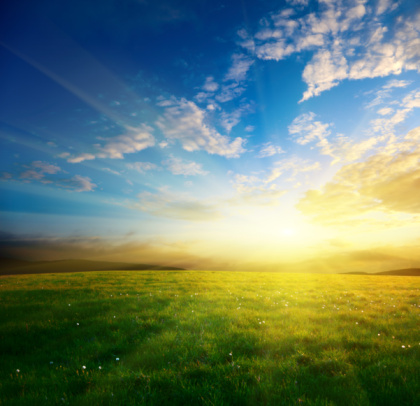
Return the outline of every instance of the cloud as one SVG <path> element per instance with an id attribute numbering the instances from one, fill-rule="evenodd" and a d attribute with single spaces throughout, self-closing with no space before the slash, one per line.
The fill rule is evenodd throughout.
<path id="1" fill-rule="evenodd" d="M 154 129 L 144 124 L 138 128 L 129 128 L 129 131 L 125 134 L 107 139 L 105 146 L 99 148 L 101 152 L 98 157 L 108 157 L 114 159 L 122 159 L 124 154 L 137 152 L 153 146 L 155 145 L 155 139 L 151 133 Z"/>
<path id="2" fill-rule="evenodd" d="M 413 70 L 420 71 L 420 12 L 407 15 L 401 13 L 391 27 L 387 23 L 388 13 L 398 7 L 398 3 L 381 0 L 376 7 L 367 7 L 361 2 L 320 2 L 318 9 L 296 13 L 291 9 L 273 13 L 260 21 L 260 26 L 253 36 L 244 30 L 237 32 L 240 39 L 238 44 L 260 59 L 278 61 L 303 52 L 313 52 L 312 59 L 306 64 L 301 77 L 308 87 L 300 101 L 304 101 L 336 86 L 345 79 L 356 80 L 394 75 L 399 75 L 402 71 Z M 306 2 L 293 1 L 295 5 L 299 3 L 306 6 Z"/>
<path id="3" fill-rule="evenodd" d="M 348 76 L 348 67 L 346 58 L 339 52 L 335 52 L 333 53 L 328 50 L 321 50 L 313 58 L 311 62 L 307 64 L 303 72 L 302 78 L 307 83 L 308 88 L 304 93 L 301 102 L 314 96 L 318 96 L 320 93 L 333 87 Z"/>
<path id="4" fill-rule="evenodd" d="M 148 171 L 158 169 L 158 167 L 156 164 L 148 162 L 132 162 L 134 163 L 129 163 L 125 166 L 127 166 L 127 168 L 138 171 L 140 173 L 145 173 Z"/>
<path id="5" fill-rule="evenodd" d="M 76 192 L 86 192 L 93 191 L 97 186 L 97 185 L 93 183 L 89 177 L 85 177 L 80 175 L 76 175 L 69 179 L 66 179 L 62 180 L 58 183 L 63 187 L 72 190 Z"/>
<path id="6" fill-rule="evenodd" d="M 189 221 L 212 221 L 220 219 L 222 216 L 218 209 L 215 205 L 209 204 L 190 197 L 186 195 L 175 194 L 170 192 L 165 189 L 161 189 L 159 193 L 143 192 L 137 195 L 139 202 L 130 202 L 126 204 L 129 208 L 143 211 L 154 216 Z"/>
<path id="7" fill-rule="evenodd" d="M 253 112 L 254 108 L 253 104 L 243 104 L 243 105 L 229 113 L 223 111 L 220 115 L 222 127 L 229 133 L 232 129 L 232 128 L 238 124 L 243 116 L 252 112 Z"/>
<path id="8" fill-rule="evenodd" d="M 280 203 L 279 198 L 288 192 L 289 187 L 286 187 L 284 183 L 279 184 L 281 179 L 284 182 L 294 182 L 299 174 L 312 172 L 320 169 L 320 162 L 313 162 L 293 156 L 293 157 L 281 160 L 274 163 L 270 170 L 257 173 L 251 173 L 250 175 L 238 174 L 233 174 L 233 179 L 231 182 L 238 195 L 234 200 L 249 203 L 260 205 L 277 205 Z"/>
<path id="9" fill-rule="evenodd" d="M 168 160 L 162 162 L 163 166 L 164 165 L 175 175 L 193 176 L 198 175 L 206 175 L 210 172 L 202 170 L 202 165 L 198 163 L 191 161 L 183 161 L 182 159 L 171 156 Z"/>
<path id="10" fill-rule="evenodd" d="M 367 107 L 370 108 L 374 107 L 383 103 L 391 96 L 392 91 L 396 88 L 402 88 L 406 87 L 412 83 L 411 81 L 401 80 L 394 80 L 396 79 L 388 81 L 380 90 L 379 90 L 374 93 L 375 96 L 373 100 L 372 100 L 368 103 Z"/>
<path id="11" fill-rule="evenodd" d="M 183 98 L 179 100 L 173 98 L 173 105 L 166 107 L 164 114 L 159 117 L 156 124 L 167 138 L 171 140 L 178 140 L 181 144 L 184 150 L 189 151 L 205 150 L 210 154 L 214 154 L 224 156 L 228 158 L 236 158 L 246 150 L 243 148 L 244 140 L 239 137 L 233 140 L 226 136 L 221 135 L 208 121 L 207 116 L 207 111 L 200 108 L 193 102 Z"/>
<path id="12" fill-rule="evenodd" d="M 309 2 L 309 0 L 286 0 L 287 2 L 288 3 L 295 6 L 307 6 Z"/>
<path id="13" fill-rule="evenodd" d="M 83 153 L 69 158 L 66 160 L 70 163 L 79 163 L 88 160 L 93 160 L 97 157 L 93 154 L 87 153 Z M 61 154 L 60 157 L 64 157 L 64 158 L 69 156 L 69 154 L 63 153 L 65 154 Z"/>
<path id="14" fill-rule="evenodd" d="M 42 183 L 63 188 L 77 192 L 93 191 L 97 185 L 92 182 L 90 178 L 79 175 L 75 175 L 70 178 L 64 178 L 50 175 L 55 175 L 60 172 L 65 172 L 58 166 L 42 161 L 34 161 L 29 165 L 25 165 L 26 171 L 21 172 L 18 179 L 22 180 L 24 182 L 28 182 L 37 181 Z M 3 180 L 14 180 L 13 175 L 7 173 L 6 176 L 3 176 Z"/>
<path id="15" fill-rule="evenodd" d="M 108 168 L 102 168 L 103 171 L 119 176 L 121 176 L 121 173 L 112 169 Z"/>
<path id="16" fill-rule="evenodd" d="M 243 93 L 246 89 L 244 86 L 240 85 L 236 82 L 235 82 L 228 85 L 223 85 L 221 89 L 220 93 L 215 96 L 216 100 L 220 102 L 220 103 L 224 103 L 232 100 L 242 95 Z"/>
<path id="17" fill-rule="evenodd" d="M 41 161 L 34 161 L 28 166 L 23 166 L 28 169 L 20 174 L 20 179 L 33 180 L 39 180 L 44 179 L 46 174 L 55 174 L 62 171 L 60 167 Z"/>
<path id="18" fill-rule="evenodd" d="M 348 138 L 342 134 L 338 134 L 331 138 L 331 131 L 332 125 L 315 120 L 316 116 L 313 112 L 308 112 L 296 117 L 288 128 L 295 142 L 303 146 L 316 141 L 316 145 L 320 150 L 320 154 L 333 157 L 332 165 L 341 162 L 350 162 L 360 159 L 366 153 L 371 150 L 379 143 L 383 140 L 383 137 L 371 137 L 358 141 Z"/>
<path id="19" fill-rule="evenodd" d="M 296 206 L 301 212 L 309 216 L 316 222 L 324 224 L 356 224 L 355 221 L 362 221 L 366 223 L 378 223 L 374 216 L 379 217 L 383 226 L 394 220 L 399 214 L 418 216 L 420 212 L 420 198 L 419 194 L 420 176 L 419 164 L 420 160 L 420 127 L 416 127 L 396 142 L 392 139 L 392 150 L 387 152 L 386 148 L 382 151 L 369 157 L 364 161 L 345 165 L 337 172 L 333 179 L 318 190 L 309 190 Z"/>
<path id="20" fill-rule="evenodd" d="M 67 161 L 71 163 L 79 163 L 88 160 L 93 160 L 97 158 L 124 159 L 124 154 L 134 153 L 155 145 L 155 139 L 152 134 L 153 129 L 144 124 L 136 128 L 132 127 L 127 127 L 127 133 L 113 137 L 105 138 L 105 145 L 95 144 L 96 152 L 84 153 L 69 157 L 68 153 L 61 154 L 60 157 L 67 158 Z"/>
<path id="21" fill-rule="evenodd" d="M 1 172 L 0 180 L 10 180 L 14 177 L 13 176 L 11 173 L 7 172 Z"/>
<path id="22" fill-rule="evenodd" d="M 230 81 L 241 82 L 246 79 L 247 73 L 250 68 L 255 61 L 245 54 L 232 54 L 232 64 L 229 70 L 225 76 L 223 81 Z"/>
<path id="23" fill-rule="evenodd" d="M 372 120 L 370 123 L 372 127 L 372 131 L 381 134 L 393 134 L 397 125 L 405 121 L 412 111 L 416 108 L 420 108 L 420 89 L 415 89 L 407 94 L 401 99 L 393 98 L 392 103 L 393 108 L 385 107 L 377 112 L 383 117 Z"/>
<path id="24" fill-rule="evenodd" d="M 219 86 L 214 80 L 214 77 L 212 76 L 208 76 L 210 77 L 207 77 L 203 86 L 203 90 L 207 92 L 214 92 L 218 90 Z"/>
<path id="25" fill-rule="evenodd" d="M 395 111 L 391 108 L 387 107 L 388 108 L 383 108 L 377 111 L 378 114 L 384 116 L 384 115 L 388 115 L 392 113 L 393 112 Z"/>
<path id="26" fill-rule="evenodd" d="M 301 145 L 305 145 L 315 140 L 317 140 L 322 143 L 324 142 L 331 132 L 329 128 L 330 124 L 326 124 L 319 121 L 313 121 L 316 115 L 312 112 L 302 114 L 294 119 L 292 123 L 288 128 L 289 132 L 293 137 L 297 143 Z"/>
<path id="27" fill-rule="evenodd" d="M 285 151 L 279 146 L 274 145 L 270 142 L 263 144 L 258 155 L 256 156 L 259 158 L 263 158 L 273 156 L 273 155 L 285 153 Z"/>

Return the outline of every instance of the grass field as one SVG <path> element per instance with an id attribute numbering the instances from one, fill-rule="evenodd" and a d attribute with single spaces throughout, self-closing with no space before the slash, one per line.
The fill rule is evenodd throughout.
<path id="1" fill-rule="evenodd" d="M 0 278 L 0 405 L 258 405 L 420 405 L 420 278 L 412 277 L 183 271 L 179 272 L 102 272 L 13 276 Z"/>

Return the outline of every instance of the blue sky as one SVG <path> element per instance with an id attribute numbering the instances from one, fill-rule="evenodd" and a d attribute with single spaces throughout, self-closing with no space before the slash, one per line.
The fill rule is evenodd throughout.
<path id="1" fill-rule="evenodd" d="M 274 270 L 317 262 L 319 270 L 359 268 L 370 270 L 419 264 L 420 158 L 420 5 L 415 0 L 341 1 L 146 1 L 58 2 L 45 0 L 37 2 L 2 2 L 0 34 L 0 146 L 0 211 L 2 251 L 5 255 L 34 259 L 84 258 L 168 263 L 201 268 L 238 268 L 263 266 Z"/>

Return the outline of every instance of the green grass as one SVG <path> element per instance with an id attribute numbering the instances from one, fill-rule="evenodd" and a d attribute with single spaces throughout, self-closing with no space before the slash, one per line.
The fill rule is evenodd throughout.
<path id="1" fill-rule="evenodd" d="M 13 276 L 0 278 L 0 405 L 228 405 L 420 405 L 419 278 L 412 277 L 214 272 L 185 271 L 181 272 L 103 272 Z"/>

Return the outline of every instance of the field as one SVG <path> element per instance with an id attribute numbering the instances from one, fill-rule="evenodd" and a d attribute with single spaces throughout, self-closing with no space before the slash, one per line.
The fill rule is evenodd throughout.
<path id="1" fill-rule="evenodd" d="M 183 271 L 159 271 L 129 272 L 124 271 L 10 276 L 0 278 L 0 405 L 297 405 L 420 405 L 420 308 L 420 278 L 416 277 Z"/>

